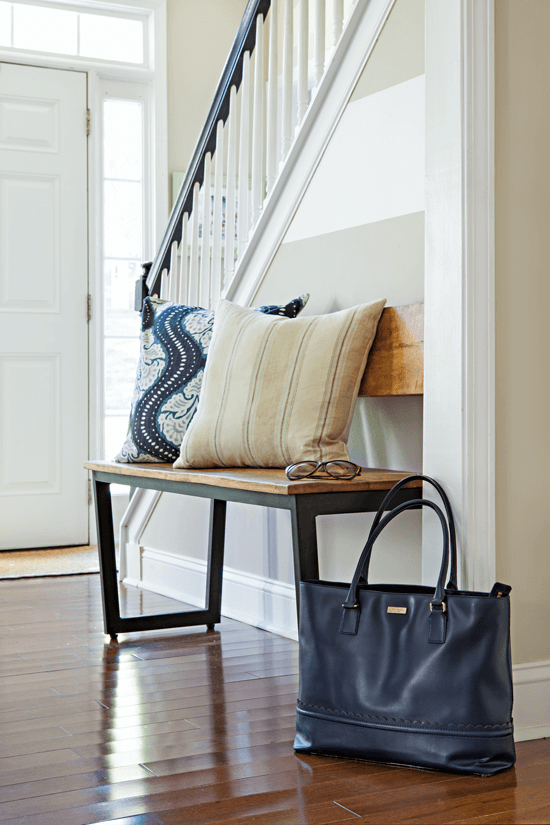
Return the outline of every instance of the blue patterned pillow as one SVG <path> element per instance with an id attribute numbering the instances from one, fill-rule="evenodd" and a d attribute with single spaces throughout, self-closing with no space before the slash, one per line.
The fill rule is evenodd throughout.
<path id="1" fill-rule="evenodd" d="M 124 443 L 115 460 L 122 463 L 149 462 L 173 462 L 178 457 L 183 436 L 197 408 L 207 355 L 212 335 L 215 311 L 147 298 L 144 302 L 142 318 L 141 347 L 134 394 L 131 406 L 129 429 Z M 285 305 L 263 306 L 256 311 L 293 318 L 299 314 L 310 296 L 306 294 Z"/>

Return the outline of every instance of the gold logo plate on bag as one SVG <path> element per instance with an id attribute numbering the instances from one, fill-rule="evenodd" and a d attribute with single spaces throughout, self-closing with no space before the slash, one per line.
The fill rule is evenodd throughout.
<path id="1" fill-rule="evenodd" d="M 406 614 L 407 612 L 407 608 L 405 607 L 395 607 L 389 606 L 387 609 L 387 613 L 396 614 Z"/>

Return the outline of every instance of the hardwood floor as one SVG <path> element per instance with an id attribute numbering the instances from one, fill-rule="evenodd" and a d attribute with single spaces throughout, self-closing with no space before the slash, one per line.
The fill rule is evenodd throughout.
<path id="1" fill-rule="evenodd" d="M 0 823 L 19 825 L 85 825 L 116 822 L 120 825 L 224 825 L 277 825 L 347 823 L 550 823 L 550 739 L 518 744 L 517 768 L 491 778 L 466 777 L 329 758 L 295 756 L 292 748 L 297 680 L 297 645 L 287 639 L 226 619 L 214 633 L 196 628 L 123 635 L 114 645 L 103 635 L 98 575 L 0 582 Z M 163 611 L 179 604 L 126 587 L 124 597 L 128 610 Z"/>

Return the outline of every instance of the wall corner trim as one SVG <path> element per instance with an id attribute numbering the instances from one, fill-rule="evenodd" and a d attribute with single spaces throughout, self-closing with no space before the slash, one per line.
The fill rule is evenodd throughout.
<path id="1" fill-rule="evenodd" d="M 495 578 L 495 436 L 494 191 L 494 0 L 426 0 L 426 230 L 424 451 L 424 473 L 439 479 L 449 494 L 456 517 L 459 542 L 462 549 L 461 586 L 478 590 L 489 590 Z M 425 582 L 432 582 L 439 559 L 439 543 L 432 519 L 424 518 L 423 575 Z"/>

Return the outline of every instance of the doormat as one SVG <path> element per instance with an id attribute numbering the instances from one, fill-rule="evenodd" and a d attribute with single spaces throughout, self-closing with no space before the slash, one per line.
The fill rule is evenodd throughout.
<path id="1" fill-rule="evenodd" d="M 98 552 L 96 546 L 79 546 L 75 547 L 47 548 L 36 550 L 0 551 L 0 579 L 14 579 L 95 573 L 99 572 Z"/>

